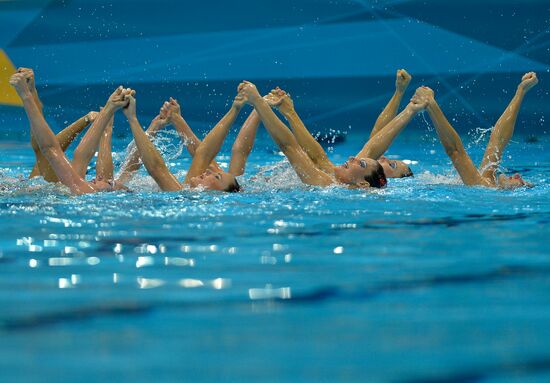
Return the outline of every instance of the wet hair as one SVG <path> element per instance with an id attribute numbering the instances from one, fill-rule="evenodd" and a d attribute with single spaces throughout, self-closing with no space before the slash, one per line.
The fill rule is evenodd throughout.
<path id="1" fill-rule="evenodd" d="M 234 178 L 234 182 L 229 185 L 226 189 L 224 189 L 225 192 L 234 193 L 238 192 L 242 189 L 241 188 L 236 178 Z"/>
<path id="2" fill-rule="evenodd" d="M 411 169 L 409 168 L 411 167 L 407 167 L 407 172 L 403 174 L 400 178 L 411 177 L 415 176 L 414 175 Z"/>
<path id="3" fill-rule="evenodd" d="M 381 164 L 377 162 L 377 166 L 375 170 L 374 170 L 369 174 L 364 177 L 364 180 L 369 183 L 370 187 L 381 188 L 385 187 L 387 184 L 387 179 L 383 168 Z"/>

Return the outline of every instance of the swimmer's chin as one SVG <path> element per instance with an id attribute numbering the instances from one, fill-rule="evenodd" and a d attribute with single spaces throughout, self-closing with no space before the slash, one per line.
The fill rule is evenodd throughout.
<path id="1" fill-rule="evenodd" d="M 190 178 L 189 183 L 189 187 L 192 188 L 196 188 L 200 186 L 200 181 L 198 176 Z"/>
<path id="2" fill-rule="evenodd" d="M 201 177 L 199 176 L 194 177 L 190 178 L 188 186 L 189 190 L 199 191 L 203 192 L 202 191 L 210 190 L 201 182 Z"/>

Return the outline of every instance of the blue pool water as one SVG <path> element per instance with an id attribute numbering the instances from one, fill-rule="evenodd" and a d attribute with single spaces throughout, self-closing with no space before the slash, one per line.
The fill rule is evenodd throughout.
<path id="1" fill-rule="evenodd" d="M 334 0 L 222 1 L 0 0 L 0 382 L 270 382 L 467 383 L 550 382 L 550 210 L 548 113 L 550 74 L 550 2 L 543 0 L 476 1 L 400 0 Z M 65 188 L 25 179 L 34 161 L 26 118 L 6 82 L 17 66 L 33 67 L 47 119 L 54 131 L 98 106 L 120 84 L 137 89 L 139 119 L 145 125 L 169 96 L 177 97 L 187 120 L 201 137 L 223 113 L 243 78 L 254 82 L 263 93 L 277 85 L 290 92 L 308 128 L 324 137 L 339 136 L 327 149 L 337 164 L 358 151 L 375 119 L 393 92 L 396 69 L 405 68 L 414 76 L 402 104 L 418 86 L 429 85 L 478 164 L 488 137 L 484 130 L 497 120 L 523 73 L 536 70 L 540 83 L 526 98 L 503 164 L 509 173 L 519 172 L 536 187 L 512 191 L 465 187 L 460 183 L 431 126 L 418 116 L 392 146 L 390 155 L 413 161 L 414 179 L 390 180 L 388 189 L 370 191 L 304 188 L 261 128 L 239 193 L 160 193 L 143 170 L 129 185 L 135 192 L 72 197 Z M 190 162 L 170 132 L 159 143 L 172 170 L 182 179 Z M 114 158 L 119 165 L 131 137 L 124 116 L 115 116 Z M 234 131 L 218 160 L 227 165 Z"/>
<path id="2" fill-rule="evenodd" d="M 387 189 L 379 191 L 356 191 L 337 188 L 319 189 L 302 186 L 262 131 L 241 183 L 245 192 L 237 194 L 186 192 L 160 194 L 143 170 L 131 184 L 135 193 L 117 193 L 72 197 L 63 188 L 17 179 L 29 173 L 34 159 L 28 143 L 3 141 L 0 150 L 1 181 L 9 189 L 0 195 L 0 354 L 1 381 L 12 382 L 75 381 L 148 381 L 390 382 L 550 382 L 550 254 L 548 250 L 550 212 L 548 135 L 540 134 L 534 140 L 520 128 L 509 147 L 504 165 L 537 185 L 531 189 L 503 191 L 461 185 L 438 141 L 421 120 L 395 144 L 389 153 L 416 162 L 414 179 L 391 180 Z M 331 147 L 331 157 L 338 163 L 359 149 L 366 134 L 354 129 L 343 142 Z M 190 161 L 167 136 L 161 146 L 173 169 L 182 176 Z M 463 137 L 475 159 L 480 158 L 485 140 L 476 145 L 477 133 Z M 119 137 L 114 141 L 116 160 L 122 158 L 128 139 Z M 267 177 L 254 177 L 261 170 Z"/>

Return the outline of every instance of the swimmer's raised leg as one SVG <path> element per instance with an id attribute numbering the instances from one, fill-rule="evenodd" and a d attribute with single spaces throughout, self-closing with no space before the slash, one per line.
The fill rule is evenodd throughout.
<path id="1" fill-rule="evenodd" d="M 176 99 L 170 97 L 169 101 L 165 102 L 161 109 L 161 112 L 165 113 L 169 122 L 172 124 L 178 133 L 191 157 L 195 155 L 196 148 L 200 145 L 201 141 L 195 134 L 181 114 L 181 108 Z"/>
<path id="2" fill-rule="evenodd" d="M 31 146 L 35 154 L 36 160 L 30 175 L 29 174 L 29 179 L 38 176 L 43 175 L 46 180 L 50 182 L 58 182 L 57 178 L 55 174 L 51 175 L 52 172 L 48 162 L 41 153 L 32 133 L 32 127 L 31 129 Z M 34 100 L 35 104 L 38 108 L 40 113 L 43 114 L 43 105 L 38 95 L 35 83 L 34 71 L 32 69 L 20 67 L 17 71 L 17 73 L 21 73 L 27 80 L 28 86 Z M 48 175 L 47 180 L 45 175 Z"/>
<path id="3" fill-rule="evenodd" d="M 22 67 L 18 68 L 17 73 L 22 73 L 27 78 L 28 86 L 36 105 L 41 113 L 43 113 L 43 104 L 40 99 L 37 92 L 35 81 L 34 71 L 30 68 L 27 68 Z"/>
<path id="4" fill-rule="evenodd" d="M 427 104 L 427 101 L 421 100 L 417 97 L 413 97 L 411 101 L 401 113 L 394 118 L 374 135 L 368 141 L 357 155 L 360 158 L 365 158 L 378 159 L 386 152 L 394 140 L 418 113 L 424 110 Z"/>
<path id="5" fill-rule="evenodd" d="M 296 111 L 292 100 L 289 94 L 279 88 L 275 88 L 267 95 L 264 98 L 270 106 L 277 108 L 289 123 L 293 134 L 301 147 L 311 159 L 317 167 L 329 174 L 333 172 L 334 165 L 329 159 L 326 153 L 318 141 L 314 138 L 306 127 Z"/>
<path id="6" fill-rule="evenodd" d="M 161 155 L 142 128 L 137 118 L 136 111 L 136 100 L 132 95 L 128 96 L 129 104 L 123 111 L 127 118 L 134 138 L 135 143 L 140 155 L 142 161 L 148 172 L 163 191 L 177 191 L 182 189 L 182 186 L 175 176 L 168 169 Z"/>
<path id="7" fill-rule="evenodd" d="M 128 103 L 126 98 L 131 92 L 132 96 L 136 91 L 119 87 L 109 98 L 104 108 L 99 113 L 96 120 L 86 133 L 75 150 L 73 155 L 72 166 L 80 177 L 85 178 L 87 168 L 92 158 L 97 150 L 102 136 L 110 121 L 113 117 L 116 110 Z"/>
<path id="8" fill-rule="evenodd" d="M 479 170 L 484 178 L 492 180 L 496 183 L 496 171 L 501 161 L 504 149 L 509 142 L 513 134 L 517 117 L 521 107 L 525 94 L 538 83 L 537 75 L 533 72 L 529 72 L 524 75 L 521 82 L 518 86 L 517 91 L 506 109 L 496 123 L 492 131 L 489 142 L 485 151 Z"/>
<path id="9" fill-rule="evenodd" d="M 56 136 L 64 152 L 80 132 L 88 126 L 89 122 L 95 118 L 97 112 L 90 112 L 85 116 L 76 121 L 56 135 Z M 46 181 L 51 182 L 57 182 L 59 181 L 53 170 L 41 152 L 37 143 L 32 134 L 32 128 L 31 131 L 31 145 L 35 154 L 36 162 L 29 176 L 31 178 L 39 176 L 43 176 Z M 28 86 L 36 105 L 41 113 L 43 113 L 43 105 L 38 95 L 35 83 L 35 78 L 33 70 L 29 68 L 19 68 L 17 72 L 23 74 L 27 80 Z"/>
<path id="10" fill-rule="evenodd" d="M 36 162 L 28 178 L 32 178 L 43 175 L 47 182 L 58 182 L 57 178 L 53 173 L 48 162 L 41 153 L 35 140 L 32 133 L 32 128 L 31 131 L 31 146 L 35 154 Z M 36 105 L 41 113 L 43 113 L 43 104 L 38 95 L 35 83 L 34 71 L 30 68 L 19 67 L 17 71 L 18 73 L 22 73 L 26 77 L 30 91 L 32 95 Z"/>
<path id="11" fill-rule="evenodd" d="M 24 108 L 30 122 L 32 132 L 37 142 L 42 153 L 54 170 L 57 176 L 62 183 L 70 188 L 72 192 L 78 194 L 91 193 L 95 191 L 73 168 L 62 150 L 57 138 L 48 125 L 39 109 L 31 92 L 30 91 L 26 77 L 21 73 L 15 73 L 9 80 L 10 84 L 15 88 L 23 103 Z"/>
<path id="12" fill-rule="evenodd" d="M 258 113 L 265 127 L 275 142 L 286 156 L 300 178 L 306 184 L 324 186 L 332 184 L 333 180 L 328 174 L 317 168 L 311 159 L 302 148 L 294 135 L 278 117 L 273 111 L 267 101 L 262 98 L 258 92 L 255 85 L 249 82 L 244 82 L 239 85 L 239 91 L 244 95 L 246 102 L 252 105 Z"/>
<path id="13" fill-rule="evenodd" d="M 232 153 L 229 172 L 235 176 L 242 175 L 244 172 L 246 161 L 252 149 L 258 127 L 260 123 L 260 118 L 254 110 L 249 116 L 241 128 L 232 148 Z M 176 99 L 170 98 L 170 101 L 165 103 L 163 107 L 167 114 L 169 120 L 173 124 L 185 145 L 191 157 L 194 157 L 197 147 L 201 144 L 201 140 L 196 136 L 181 114 L 181 109 Z M 214 159 L 210 165 L 217 171 L 221 171 L 221 169 Z"/>
<path id="14" fill-rule="evenodd" d="M 393 120 L 397 117 L 397 112 L 401 103 L 402 98 L 412 78 L 404 69 L 397 70 L 395 83 L 396 87 L 395 92 L 384 109 L 379 116 L 371 133 L 369 140 L 362 150 L 357 156 L 361 156 L 365 158 L 370 158 L 378 160 L 383 167 L 387 178 L 399 178 L 411 176 L 414 174 L 404 161 L 395 160 L 391 160 L 385 157 L 384 154 L 401 130 L 396 130 L 395 124 L 391 124 Z M 391 125 L 391 129 L 385 130 L 388 125 Z"/>
<path id="15" fill-rule="evenodd" d="M 164 103 L 161 109 L 161 114 L 166 115 L 167 120 L 174 126 L 183 143 L 191 157 L 194 157 L 196 149 L 201 143 L 201 141 L 195 134 L 181 114 L 181 108 L 176 99 L 170 97 L 170 100 Z M 210 165 L 219 172 L 221 169 L 214 159 Z"/>
<path id="16" fill-rule="evenodd" d="M 373 128 L 370 134 L 370 138 L 374 137 L 377 133 L 396 117 L 402 98 L 412 78 L 412 77 L 405 69 L 401 69 L 396 72 L 395 92 L 377 119 Z M 367 157 L 369 158 L 378 159 L 374 157 Z"/>
<path id="17" fill-rule="evenodd" d="M 61 149 L 65 152 L 81 131 L 82 131 L 94 121 L 97 116 L 98 112 L 92 111 L 77 120 L 57 134 L 56 137 L 60 143 Z M 57 182 L 59 181 L 52 168 L 42 154 L 36 141 L 32 135 L 31 137 L 31 145 L 35 154 L 36 162 L 29 177 L 30 178 L 41 176 L 48 182 Z"/>
<path id="18" fill-rule="evenodd" d="M 101 137 L 98 150 L 98 155 L 96 163 L 96 179 L 100 180 L 104 180 L 108 181 L 113 180 L 114 166 L 112 156 L 112 135 L 114 119 L 114 114 L 109 121 Z"/>
<path id="19" fill-rule="evenodd" d="M 435 99 L 433 91 L 427 87 L 422 87 L 417 89 L 415 96 L 427 102 L 427 110 L 434 125 L 440 140 L 446 152 L 465 185 L 476 185 L 493 186 L 483 178 L 466 152 L 459 136 L 447 119 Z"/>
<path id="20" fill-rule="evenodd" d="M 186 176 L 185 184 L 190 184 L 192 178 L 200 176 L 209 168 L 217 154 L 218 154 L 229 131 L 234 122 L 241 110 L 245 102 L 245 99 L 239 88 L 239 92 L 235 98 L 231 107 L 229 110 L 196 148 L 191 165 Z"/>
<path id="21" fill-rule="evenodd" d="M 232 147 L 232 153 L 229 168 L 229 172 L 235 176 L 239 176 L 244 174 L 247 159 L 253 147 L 257 131 L 261 121 L 257 112 L 253 110 L 243 124 L 235 141 Z"/>
<path id="22" fill-rule="evenodd" d="M 117 183 L 125 185 L 140 168 L 142 164 L 139 151 L 134 141 L 133 140 L 129 147 L 128 152 L 117 178 Z M 167 117 L 159 113 L 151 122 L 145 133 L 151 140 L 155 138 L 158 132 L 168 124 Z"/>

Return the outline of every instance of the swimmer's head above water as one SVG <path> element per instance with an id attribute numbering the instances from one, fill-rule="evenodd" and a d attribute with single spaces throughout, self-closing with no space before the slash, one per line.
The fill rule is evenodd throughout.
<path id="1" fill-rule="evenodd" d="M 382 188 L 387 185 L 387 179 L 383 167 L 378 161 L 371 159 L 358 158 L 354 157 L 349 157 L 348 161 L 341 165 L 334 168 L 334 174 L 337 181 L 344 184 L 359 188 L 370 188 L 368 187 Z"/>
<path id="2" fill-rule="evenodd" d="M 209 190 L 215 190 L 229 192 L 240 192 L 240 186 L 235 176 L 229 173 L 218 170 L 212 167 L 211 167 L 200 175 L 190 179 L 190 186 L 193 188 L 203 188 Z"/>
<path id="3" fill-rule="evenodd" d="M 523 179 L 519 173 L 517 173 L 512 176 L 507 176 L 501 173 L 498 177 L 498 186 L 503 189 L 514 189 L 524 187 L 530 188 L 534 186 L 533 184 L 528 182 Z"/>
<path id="4" fill-rule="evenodd" d="M 413 173 L 409 166 L 404 162 L 399 160 L 392 160 L 382 155 L 378 160 L 382 167 L 387 178 L 400 178 L 409 177 L 413 176 Z"/>

